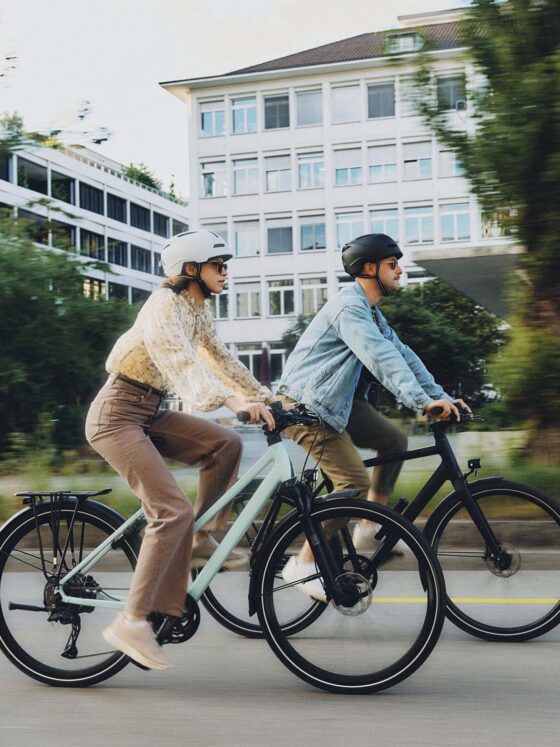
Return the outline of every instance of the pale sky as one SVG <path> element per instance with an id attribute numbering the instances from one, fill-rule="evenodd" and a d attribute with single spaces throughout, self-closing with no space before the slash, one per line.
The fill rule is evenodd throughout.
<path id="1" fill-rule="evenodd" d="M 330 0 L 181 0 L 0 0 L 0 73 L 5 55 L 17 55 L 16 69 L 0 81 L 0 111 L 19 111 L 28 129 L 63 126 L 70 130 L 93 129 L 103 125 L 112 131 L 111 141 L 92 148 L 121 163 L 146 163 L 167 188 L 174 173 L 177 191 L 188 197 L 188 169 L 186 105 L 157 85 L 162 81 L 219 74 L 359 34 L 397 26 L 397 15 L 452 8 L 466 4 L 466 0 Z M 84 99 L 91 102 L 91 114 L 81 124 L 75 115 Z"/>

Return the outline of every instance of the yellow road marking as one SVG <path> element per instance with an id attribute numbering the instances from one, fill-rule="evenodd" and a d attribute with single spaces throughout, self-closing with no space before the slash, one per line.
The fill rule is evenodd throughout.
<path id="1" fill-rule="evenodd" d="M 557 604 L 560 600 L 556 598 L 501 598 L 459 597 L 452 597 L 451 601 L 455 603 L 490 604 Z M 425 597 L 375 597 L 370 601 L 373 603 L 426 603 Z"/>

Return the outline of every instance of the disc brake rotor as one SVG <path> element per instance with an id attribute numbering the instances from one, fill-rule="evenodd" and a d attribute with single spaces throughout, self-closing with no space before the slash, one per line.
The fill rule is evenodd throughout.
<path id="1" fill-rule="evenodd" d="M 493 575 L 504 578 L 512 577 L 518 571 L 521 565 L 521 558 L 519 550 L 514 545 L 507 543 L 502 543 L 501 546 L 503 553 L 507 554 L 509 563 L 506 568 L 500 568 L 497 563 L 497 559 L 487 558 L 485 562 L 488 568 Z"/>
<path id="2" fill-rule="evenodd" d="M 332 604 L 340 613 L 346 616 L 357 616 L 363 614 L 370 607 L 372 596 L 372 588 L 368 580 L 363 576 L 354 572 L 346 572 L 338 576 L 335 581 L 341 591 L 344 598 L 342 604 L 335 604 L 334 600 Z"/>

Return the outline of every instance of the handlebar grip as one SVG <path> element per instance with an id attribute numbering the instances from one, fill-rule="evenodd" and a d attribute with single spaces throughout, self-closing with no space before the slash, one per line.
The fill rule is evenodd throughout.
<path id="1" fill-rule="evenodd" d="M 238 421 L 245 423 L 250 421 L 251 417 L 249 413 L 245 411 L 241 411 L 239 412 L 238 412 L 236 418 L 237 416 Z"/>
<path id="2" fill-rule="evenodd" d="M 440 415 L 443 411 L 443 408 L 440 406 L 433 408 L 428 412 L 428 416 L 432 416 L 436 417 Z"/>

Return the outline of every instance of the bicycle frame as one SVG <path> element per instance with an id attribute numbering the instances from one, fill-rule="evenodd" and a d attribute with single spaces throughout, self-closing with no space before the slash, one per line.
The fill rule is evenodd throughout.
<path id="1" fill-rule="evenodd" d="M 194 532 L 199 531 L 236 498 L 249 483 L 253 479 L 264 469 L 270 466 L 270 470 L 243 510 L 228 531 L 214 553 L 199 574 L 188 591 L 193 600 L 198 601 L 225 561 L 281 483 L 291 478 L 294 474 L 292 465 L 284 445 L 280 442 L 270 445 L 265 453 L 236 482 L 222 497 L 194 522 Z M 72 596 L 65 593 L 64 586 L 77 574 L 87 573 L 136 522 L 143 517 L 143 510 L 139 509 L 116 531 L 105 540 L 70 571 L 64 578 L 59 589 L 61 599 L 65 603 L 91 607 L 103 607 L 119 610 L 124 608 L 126 600 L 112 595 L 105 598 L 93 599 Z"/>

